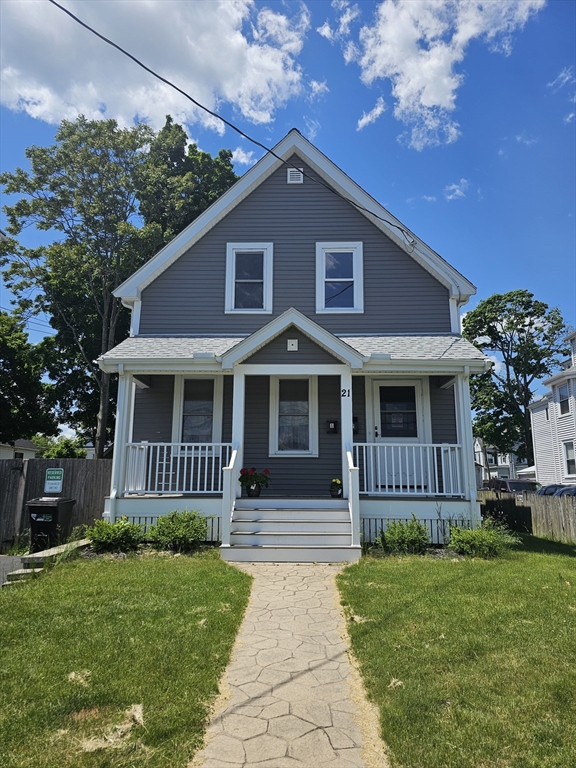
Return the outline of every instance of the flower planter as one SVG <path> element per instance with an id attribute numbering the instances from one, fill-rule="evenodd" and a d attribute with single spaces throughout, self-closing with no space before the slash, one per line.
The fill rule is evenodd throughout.
<path id="1" fill-rule="evenodd" d="M 330 494 L 332 498 L 338 498 L 342 496 L 342 489 L 330 489 Z"/>
<path id="2" fill-rule="evenodd" d="M 261 493 L 261 487 L 257 485 L 257 486 L 246 487 L 247 495 L 249 497 L 259 497 Z"/>

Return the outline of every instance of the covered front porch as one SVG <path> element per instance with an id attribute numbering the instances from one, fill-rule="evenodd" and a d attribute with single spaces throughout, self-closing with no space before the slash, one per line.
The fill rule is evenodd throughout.
<path id="1" fill-rule="evenodd" d="M 194 350 L 195 340 L 188 340 L 181 359 L 135 360 L 119 363 L 119 402 L 112 487 L 105 514 L 112 520 L 122 515 L 146 524 L 173 509 L 194 508 L 212 517 L 212 538 L 221 541 L 223 555 L 229 559 L 302 559 L 325 560 L 354 559 L 359 555 L 361 538 L 372 538 L 389 519 L 410 519 L 412 514 L 430 522 L 431 540 L 441 540 L 441 527 L 432 525 L 435 519 L 459 518 L 473 525 L 478 517 L 475 486 L 468 385 L 470 367 L 460 361 L 447 363 L 428 360 L 395 366 L 392 354 L 367 354 L 296 314 L 279 324 L 278 319 L 246 339 L 213 339 L 213 347 L 227 346 L 221 354 Z M 238 480 L 243 467 L 270 470 L 270 488 L 263 488 L 259 500 L 248 499 Z M 335 477 L 342 481 L 342 497 L 330 498 L 330 483 Z"/>

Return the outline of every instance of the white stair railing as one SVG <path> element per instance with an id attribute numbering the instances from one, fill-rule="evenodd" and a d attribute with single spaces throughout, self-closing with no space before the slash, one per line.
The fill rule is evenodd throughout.
<path id="1" fill-rule="evenodd" d="M 360 513 L 359 490 L 359 468 L 355 466 L 351 447 L 348 442 L 346 445 L 346 452 L 348 472 L 348 502 L 351 526 L 351 546 L 360 546 Z"/>
<path id="2" fill-rule="evenodd" d="M 227 466 L 223 468 L 223 485 L 221 534 L 222 546 L 226 547 L 230 547 L 230 537 L 231 523 L 234 511 L 236 495 L 236 487 L 237 481 L 234 474 L 238 472 L 236 465 L 238 456 L 238 443 L 233 443 L 230 460 Z"/>

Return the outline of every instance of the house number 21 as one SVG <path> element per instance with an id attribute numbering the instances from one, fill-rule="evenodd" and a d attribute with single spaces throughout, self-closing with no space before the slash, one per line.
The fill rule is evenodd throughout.
<path id="1" fill-rule="evenodd" d="M 341 398 L 350 397 L 350 389 L 342 389 L 341 392 Z"/>

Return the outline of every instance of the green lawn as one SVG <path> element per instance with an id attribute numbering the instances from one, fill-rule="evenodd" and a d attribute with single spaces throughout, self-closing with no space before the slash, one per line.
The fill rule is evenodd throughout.
<path id="1" fill-rule="evenodd" d="M 343 604 L 350 617 L 349 627 L 354 653 L 359 661 L 369 696 L 380 709 L 382 735 L 390 750 L 391 766 L 408 768 L 567 768 L 576 765 L 576 548 L 524 536 L 525 547 L 495 561 L 437 559 L 413 556 L 378 559 L 367 557 L 344 571 L 338 578 Z"/>
<path id="2" fill-rule="evenodd" d="M 201 743 L 204 720 L 217 691 L 218 680 L 226 663 L 249 596 L 251 578 L 226 564 L 212 551 L 191 557 L 147 556 L 118 559 L 77 560 L 62 564 L 39 580 L 0 591 L 0 755 L 3 768 L 183 767 Z M 138 708 L 129 713 L 132 705 L 142 705 L 142 725 Z"/>

